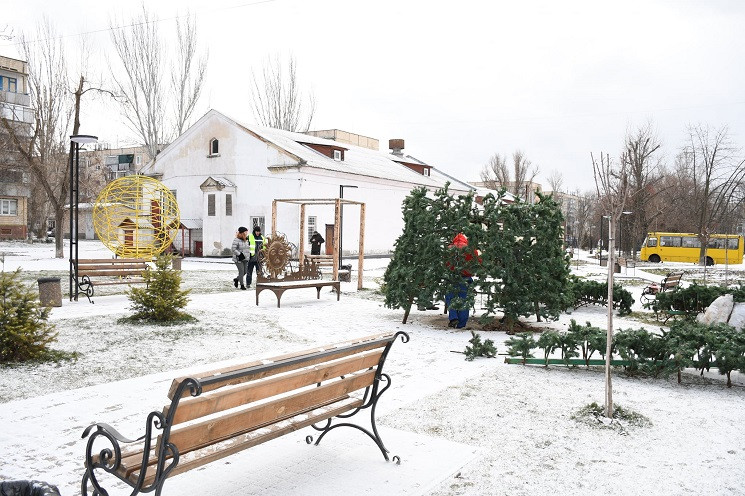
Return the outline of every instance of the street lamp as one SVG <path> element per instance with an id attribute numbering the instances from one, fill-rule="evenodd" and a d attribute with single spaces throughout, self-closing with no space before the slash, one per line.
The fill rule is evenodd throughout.
<path id="1" fill-rule="evenodd" d="M 79 152 L 81 144 L 95 143 L 99 140 L 96 136 L 88 135 L 72 135 L 70 138 L 70 169 L 69 178 L 70 240 L 69 279 L 69 295 L 70 301 L 78 299 L 78 230 L 79 196 Z"/>
<path id="2" fill-rule="evenodd" d="M 622 250 L 623 233 L 622 229 L 623 225 L 623 216 L 625 215 L 629 215 L 633 213 L 632 211 L 623 211 L 619 221 L 619 257 L 621 256 Z"/>
<path id="3" fill-rule="evenodd" d="M 603 215 L 602 217 L 601 215 L 600 228 L 600 237 L 599 244 L 600 246 L 599 263 L 602 267 L 602 254 L 604 249 L 605 241 L 604 243 L 603 232 L 603 219 L 610 219 L 610 217 L 608 216 Z"/>
<path id="4" fill-rule="evenodd" d="M 339 252 L 339 269 L 342 269 L 342 242 L 343 210 L 344 206 L 343 201 L 340 205 L 339 221 L 339 244 L 338 248 Z M 358 188 L 358 186 L 352 185 L 340 185 L 339 194 L 339 198 L 343 200 L 343 194 L 344 188 Z"/>

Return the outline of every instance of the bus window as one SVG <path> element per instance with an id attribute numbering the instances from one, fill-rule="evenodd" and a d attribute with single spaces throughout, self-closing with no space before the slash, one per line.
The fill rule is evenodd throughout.
<path id="1" fill-rule="evenodd" d="M 681 247 L 681 238 L 677 236 L 660 236 L 660 246 L 667 247 Z"/>
<path id="2" fill-rule="evenodd" d="M 709 248 L 716 249 L 723 249 L 724 247 L 724 239 L 720 238 L 710 238 L 708 241 L 707 247 Z"/>
<path id="3" fill-rule="evenodd" d="M 646 246 L 651 248 L 652 247 L 656 247 L 657 245 L 657 238 L 655 237 L 648 237 L 646 241 Z"/>
<path id="4" fill-rule="evenodd" d="M 738 248 L 738 244 L 739 238 L 730 238 L 728 239 L 727 248 L 730 250 L 737 250 Z"/>
<path id="5" fill-rule="evenodd" d="M 700 243 L 697 237 L 693 236 L 686 236 L 682 238 L 682 246 L 688 248 L 699 248 L 700 250 Z"/>

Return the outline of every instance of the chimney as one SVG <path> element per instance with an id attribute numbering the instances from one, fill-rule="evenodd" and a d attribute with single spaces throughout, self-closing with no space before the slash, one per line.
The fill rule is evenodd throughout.
<path id="1" fill-rule="evenodd" d="M 394 155 L 401 156 L 403 155 L 404 143 L 404 139 L 389 139 L 389 147 Z"/>

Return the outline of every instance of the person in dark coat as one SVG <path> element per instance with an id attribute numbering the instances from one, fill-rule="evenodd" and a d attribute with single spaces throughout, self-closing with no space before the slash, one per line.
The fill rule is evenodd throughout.
<path id="1" fill-rule="evenodd" d="M 264 239 L 261 232 L 261 227 L 258 225 L 254 225 L 251 234 L 248 236 L 248 240 L 250 252 L 250 256 L 247 267 L 246 276 L 246 286 L 250 286 L 252 282 L 252 277 L 254 269 L 256 270 L 257 278 L 261 268 L 259 254 L 264 248 Z"/>
<path id="2" fill-rule="evenodd" d="M 319 231 L 315 231 L 310 239 L 311 247 L 311 255 L 320 255 L 321 246 L 325 241 L 323 237 L 317 232 Z"/>

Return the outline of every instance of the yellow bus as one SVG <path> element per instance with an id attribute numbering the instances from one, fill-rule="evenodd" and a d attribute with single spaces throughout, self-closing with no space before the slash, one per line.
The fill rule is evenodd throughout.
<path id="1" fill-rule="evenodd" d="M 646 237 L 641 248 L 640 259 L 656 263 L 664 261 L 699 263 L 700 253 L 700 242 L 696 234 L 684 233 L 650 232 Z M 709 239 L 707 248 L 705 253 L 707 265 L 721 264 L 725 263 L 738 264 L 743 263 L 743 236 L 730 234 L 712 234 Z"/>

